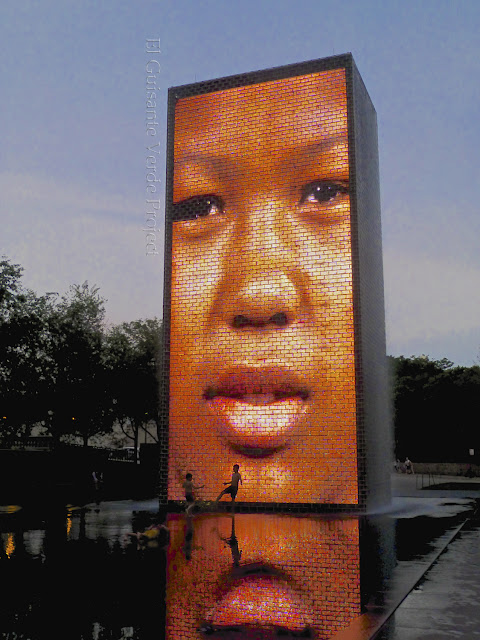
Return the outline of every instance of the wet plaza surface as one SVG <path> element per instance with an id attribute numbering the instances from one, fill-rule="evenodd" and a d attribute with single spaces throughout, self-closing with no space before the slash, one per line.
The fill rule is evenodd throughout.
<path id="1" fill-rule="evenodd" d="M 419 583 L 409 594 L 396 611 L 379 638 L 386 640 L 438 640 L 455 638 L 465 640 L 480 638 L 480 522 L 476 519 L 467 523 L 423 577 Z"/>
<path id="2" fill-rule="evenodd" d="M 192 518 L 182 513 L 168 514 L 164 529 L 156 500 L 111 502 L 48 512 L 40 508 L 36 513 L 12 506 L 0 508 L 0 568 L 2 579 L 0 639 L 62 638 L 84 640 L 166 638 L 176 640 L 243 638 L 373 638 L 397 640 L 480 637 L 477 609 L 480 593 L 478 574 L 480 530 L 474 515 L 475 500 L 463 497 L 395 496 L 391 512 L 370 518 L 306 515 L 196 512 Z M 379 627 L 400 603 L 383 632 Z M 132 534 L 143 531 L 141 540 Z"/>

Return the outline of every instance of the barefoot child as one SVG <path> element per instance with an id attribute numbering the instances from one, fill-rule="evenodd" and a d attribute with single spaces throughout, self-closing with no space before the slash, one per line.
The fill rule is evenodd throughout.
<path id="1" fill-rule="evenodd" d="M 243 486 L 243 482 L 239 471 L 239 466 L 240 465 L 236 464 L 233 466 L 233 470 L 231 482 L 224 482 L 223 485 L 230 485 L 222 491 L 217 498 L 215 502 L 218 502 L 222 496 L 228 493 L 231 495 L 232 502 L 235 501 L 235 498 L 238 491 L 238 485 L 239 481 Z"/>
<path id="2" fill-rule="evenodd" d="M 193 509 L 195 503 L 195 499 L 194 490 L 205 487 L 202 485 L 197 486 L 193 484 L 193 478 L 191 473 L 187 473 L 185 481 L 183 483 L 183 487 L 185 491 L 185 499 L 188 504 L 186 511 L 187 514 L 190 514 Z"/>

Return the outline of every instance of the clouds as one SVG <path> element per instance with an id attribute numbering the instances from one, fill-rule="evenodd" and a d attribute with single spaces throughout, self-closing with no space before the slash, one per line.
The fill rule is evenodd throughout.
<path id="1" fill-rule="evenodd" d="M 52 176 L 48 178 L 35 175 L 5 172 L 0 175 L 0 188 L 5 202 L 9 202 L 11 207 L 24 213 L 38 207 L 43 209 L 60 212 L 64 212 L 68 218 L 69 209 L 73 214 L 78 213 L 88 216 L 112 216 L 119 219 L 122 215 L 133 218 L 139 203 L 132 200 L 128 201 L 121 195 L 87 191 L 86 187 L 72 180 L 67 183 L 60 182 Z"/>
<path id="2" fill-rule="evenodd" d="M 406 189 L 402 198 L 390 196 L 383 208 L 383 240 L 387 338 L 387 351 L 395 355 L 427 354 L 437 358 L 447 357 L 456 363 L 471 366 L 478 354 L 480 343 L 480 255 L 478 244 L 480 233 L 480 219 L 476 211 L 475 189 L 469 189 L 444 175 L 442 180 L 437 175 L 437 187 L 433 189 L 434 179 L 429 171 L 425 171 L 432 187 L 421 189 L 421 183 L 413 189 Z"/>
<path id="3" fill-rule="evenodd" d="M 158 111 L 160 154 L 158 175 L 165 176 L 166 96 L 167 87 L 351 51 L 378 113 L 388 347 L 390 353 L 445 355 L 457 363 L 472 364 L 480 344 L 479 302 L 480 236 L 478 157 L 480 130 L 478 124 L 480 3 L 466 0 L 460 12 L 456 4 L 435 1 L 390 3 L 344 1 L 340 15 L 336 4 L 305 0 L 300 11 L 296 3 L 279 0 L 273 9 L 254 0 L 238 3 L 190 3 L 168 0 L 132 4 L 122 0 L 111 7 L 90 1 L 82 3 L 38 2 L 23 0 L 0 7 L 0 36 L 4 53 L 0 64 L 5 92 L 0 176 L 2 228 L 0 250 L 25 267 L 25 285 L 39 291 L 65 291 L 70 284 L 89 280 L 108 298 L 107 315 L 114 322 L 161 314 L 163 269 L 162 254 L 145 256 L 145 165 L 146 149 L 145 122 L 145 38 L 161 38 Z M 163 244 L 163 229 L 158 225 L 158 245 Z"/>
<path id="4" fill-rule="evenodd" d="M 452 332 L 457 334 L 468 333 L 478 329 L 480 316 L 480 266 L 453 261 L 450 256 L 444 259 L 413 251 L 406 246 L 402 249 L 389 247 L 384 250 L 384 271 L 386 303 L 387 340 L 391 351 L 398 351 L 398 347 L 413 341 L 430 341 L 437 340 L 443 336 L 451 338 Z"/>
<path id="5" fill-rule="evenodd" d="M 0 188 L 9 223 L 3 228 L 1 251 L 25 268 L 25 285 L 40 293 L 51 291 L 65 292 L 70 284 L 88 281 L 99 286 L 101 295 L 107 298 L 107 318 L 113 322 L 162 315 L 162 286 L 163 264 L 161 255 L 145 256 L 144 203 L 106 192 L 87 191 L 84 186 L 74 182 L 59 183 L 54 179 L 28 175 L 5 173 L 0 176 Z M 160 250 L 163 251 L 163 228 L 160 216 L 157 236 Z"/>

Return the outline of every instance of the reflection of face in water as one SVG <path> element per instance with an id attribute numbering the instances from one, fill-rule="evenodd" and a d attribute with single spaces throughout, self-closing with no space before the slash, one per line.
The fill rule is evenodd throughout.
<path id="1" fill-rule="evenodd" d="M 189 561 L 185 559 L 184 548 L 185 522 L 182 516 L 170 516 L 169 524 L 172 534 L 168 555 L 167 582 L 167 639 L 197 640 L 205 636 L 231 637 L 278 637 L 274 634 L 280 630 L 305 637 L 325 638 L 346 627 L 360 612 L 358 525 L 357 519 L 333 520 L 250 514 L 235 515 L 233 549 L 230 544 L 232 540 L 232 519 L 227 516 L 200 516 L 194 521 L 196 545 Z M 239 635 L 239 630 L 250 631 L 250 635 Z M 237 563 L 239 547 L 242 557 Z"/>
<path id="2" fill-rule="evenodd" d="M 203 497 L 214 497 L 235 461 L 239 463 L 244 483 L 237 498 L 242 501 L 357 503 L 355 413 L 349 179 L 345 77 L 342 69 L 180 99 L 176 104 L 171 313 L 170 425 L 170 500 L 183 498 L 175 476 L 188 470 L 206 486 Z"/>

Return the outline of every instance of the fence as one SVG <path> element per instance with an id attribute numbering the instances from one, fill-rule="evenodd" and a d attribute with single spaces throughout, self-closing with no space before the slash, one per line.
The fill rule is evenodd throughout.
<path id="1" fill-rule="evenodd" d="M 23 439 L 18 438 L 5 441 L 0 445 L 0 449 L 16 451 L 53 451 L 53 439 L 49 436 L 38 436 L 36 437 L 30 437 Z M 60 442 L 59 447 L 65 450 L 72 449 L 77 450 L 81 449 L 99 453 L 104 455 L 108 460 L 120 462 L 126 462 L 131 463 L 135 462 L 135 457 L 133 448 L 114 449 L 91 446 L 85 447 L 79 444 Z M 137 459 L 139 462 L 139 455 Z"/>

